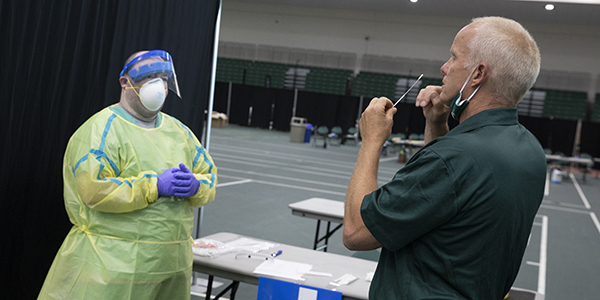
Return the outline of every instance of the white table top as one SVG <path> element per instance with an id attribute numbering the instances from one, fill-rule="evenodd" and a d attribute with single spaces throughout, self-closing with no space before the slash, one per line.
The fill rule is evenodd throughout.
<path id="1" fill-rule="evenodd" d="M 393 144 L 401 145 L 414 146 L 419 147 L 423 147 L 425 143 L 424 142 L 423 140 L 416 140 L 402 139 L 398 137 L 392 138 L 392 140 Z"/>
<path id="2" fill-rule="evenodd" d="M 592 159 L 575 157 L 562 157 L 564 156 L 545 154 L 547 160 L 553 160 L 569 162 L 580 164 L 588 165 L 590 166 L 594 165 L 594 161 Z"/>
<path id="3" fill-rule="evenodd" d="M 367 273 L 375 271 L 377 263 L 373 261 L 297 247 L 280 243 L 275 247 L 258 253 L 271 253 L 278 249 L 284 251 L 276 259 L 310 264 L 314 266 L 311 271 L 331 273 L 333 277 L 327 277 L 304 274 L 305 281 L 294 281 L 273 277 L 274 278 L 320 288 L 334 288 L 328 283 L 347 273 L 349 273 L 359 278 L 346 286 L 337 287 L 336 290 L 343 293 L 343 299 L 368 299 L 369 282 L 365 280 Z M 251 284 L 258 285 L 259 275 L 253 273 L 254 269 L 264 261 L 252 259 L 235 259 L 236 253 L 227 253 L 215 258 L 204 257 L 194 254 L 194 271 Z M 244 236 L 224 232 L 203 237 L 223 242 L 229 242 Z M 247 237 L 253 239 L 263 241 L 263 240 Z M 268 241 L 276 244 L 276 242 Z"/>
<path id="4" fill-rule="evenodd" d="M 295 215 L 338 223 L 343 223 L 344 213 L 344 202 L 320 198 L 312 198 L 300 201 L 288 205 L 288 207 L 292 209 L 292 214 Z"/>

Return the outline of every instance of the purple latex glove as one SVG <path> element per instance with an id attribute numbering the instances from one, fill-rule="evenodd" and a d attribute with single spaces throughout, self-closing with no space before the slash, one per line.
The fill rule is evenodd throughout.
<path id="1" fill-rule="evenodd" d="M 179 165 L 180 169 L 172 174 L 176 180 L 174 181 L 175 189 L 174 187 L 175 192 L 175 196 L 182 197 L 190 197 L 194 195 L 198 191 L 199 187 L 199 181 L 195 177 L 193 173 L 182 163 Z"/>
<path id="2" fill-rule="evenodd" d="M 166 170 L 158 176 L 157 185 L 158 192 L 158 196 L 175 196 L 175 187 L 176 187 L 173 183 L 175 179 L 175 172 L 181 171 L 177 168 L 171 168 Z"/>

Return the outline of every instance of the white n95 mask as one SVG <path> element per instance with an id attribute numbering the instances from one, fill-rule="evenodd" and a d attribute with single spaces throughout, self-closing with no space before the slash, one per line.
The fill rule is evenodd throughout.
<path id="1" fill-rule="evenodd" d="M 151 111 L 156 111 L 162 107 L 166 98 L 166 93 L 165 82 L 160 78 L 155 78 L 142 85 L 138 94 L 137 92 L 135 93 L 139 95 L 140 100 L 144 107 Z"/>

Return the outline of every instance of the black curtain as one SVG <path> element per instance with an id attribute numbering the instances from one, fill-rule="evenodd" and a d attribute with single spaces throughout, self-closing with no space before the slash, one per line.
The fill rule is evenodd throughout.
<path id="1" fill-rule="evenodd" d="M 32 0 L 0 0 L 0 91 L 3 111 L 0 180 L 0 226 L 3 237 L 0 249 L 3 299 L 35 299 L 58 249 L 71 226 L 64 208 L 62 173 L 63 155 L 69 138 L 78 127 L 93 114 L 105 107 L 119 101 L 120 89 L 118 78 L 124 62 L 128 56 L 139 50 L 162 49 L 170 52 L 173 58 L 183 100 L 169 95 L 164 111 L 184 122 L 201 138 L 209 92 L 215 24 L 220 1 L 174 0 L 170 1 L 160 0 L 68 0 L 54 1 Z"/>
<path id="2" fill-rule="evenodd" d="M 544 118 L 523 116 L 519 116 L 519 123 L 521 124 L 536 136 L 543 148 L 551 148 L 552 140 L 552 131 L 551 124 L 552 120 L 548 118 Z"/>
<path id="3" fill-rule="evenodd" d="M 338 102 L 336 122 L 336 125 L 341 127 L 344 133 L 347 133 L 348 129 L 356 126 L 356 122 L 358 118 L 358 109 L 360 98 L 351 96 L 338 96 L 339 101 Z"/>
<path id="4" fill-rule="evenodd" d="M 228 100 L 229 84 L 231 83 L 225 82 L 216 82 L 215 85 L 214 98 L 213 107 L 213 111 L 216 112 L 223 113 L 227 113 L 227 104 Z"/>
<path id="5" fill-rule="evenodd" d="M 586 153 L 591 155 L 595 157 L 600 157 L 600 123 L 583 122 L 582 127 L 580 143 L 580 153 Z M 595 165 L 598 167 L 598 164 Z"/>
<path id="6" fill-rule="evenodd" d="M 273 115 L 273 129 L 281 131 L 290 131 L 290 124 L 292 116 L 294 95 L 294 91 L 287 89 L 271 89 L 271 95 L 273 99 L 275 105 Z"/>
<path id="7" fill-rule="evenodd" d="M 261 87 L 256 87 L 254 90 L 254 95 L 252 103 L 251 101 L 252 109 L 252 116 L 250 124 L 251 127 L 265 128 L 269 128 L 273 112 L 272 110 L 273 106 L 273 100 L 271 96 L 271 88 Z"/>
<path id="8" fill-rule="evenodd" d="M 248 126 L 250 108 L 252 105 L 255 95 L 258 88 L 253 86 L 242 85 L 234 84 L 232 87 L 230 108 L 229 123 L 234 124 Z"/>
<path id="9" fill-rule="evenodd" d="M 330 129 L 335 126 L 339 126 L 337 118 L 339 104 L 341 96 L 311 92 L 298 92 L 298 95 L 296 109 L 296 117 L 306 118 L 308 123 L 310 123 L 316 128 L 319 126 L 326 126 Z"/>
<path id="10" fill-rule="evenodd" d="M 394 117 L 394 124 L 392 128 L 392 133 L 403 133 L 408 137 L 412 133 L 416 133 L 418 134 L 423 133 L 424 125 L 424 119 L 423 114 L 421 109 L 417 110 L 414 109 L 414 104 L 402 103 L 398 103 L 396 107 L 397 111 Z"/>
<path id="11" fill-rule="evenodd" d="M 553 152 L 563 152 L 567 157 L 572 155 L 577 125 L 577 121 L 573 120 L 569 120 L 559 119 L 553 118 L 549 123 L 550 132 L 549 134 L 547 148 L 551 148 Z"/>

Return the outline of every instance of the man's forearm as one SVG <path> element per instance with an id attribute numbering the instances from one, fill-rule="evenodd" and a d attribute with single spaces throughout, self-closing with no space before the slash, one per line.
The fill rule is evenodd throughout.
<path id="1" fill-rule="evenodd" d="M 347 248 L 354 250 L 366 250 L 378 248 L 380 245 L 372 236 L 370 232 L 366 227 L 362 219 L 360 211 L 361 206 L 364 196 L 372 192 L 378 188 L 377 177 L 379 158 L 383 145 L 363 144 L 360 149 L 355 169 L 350 181 L 346 196 L 345 204 L 344 227 L 343 241 Z"/>

